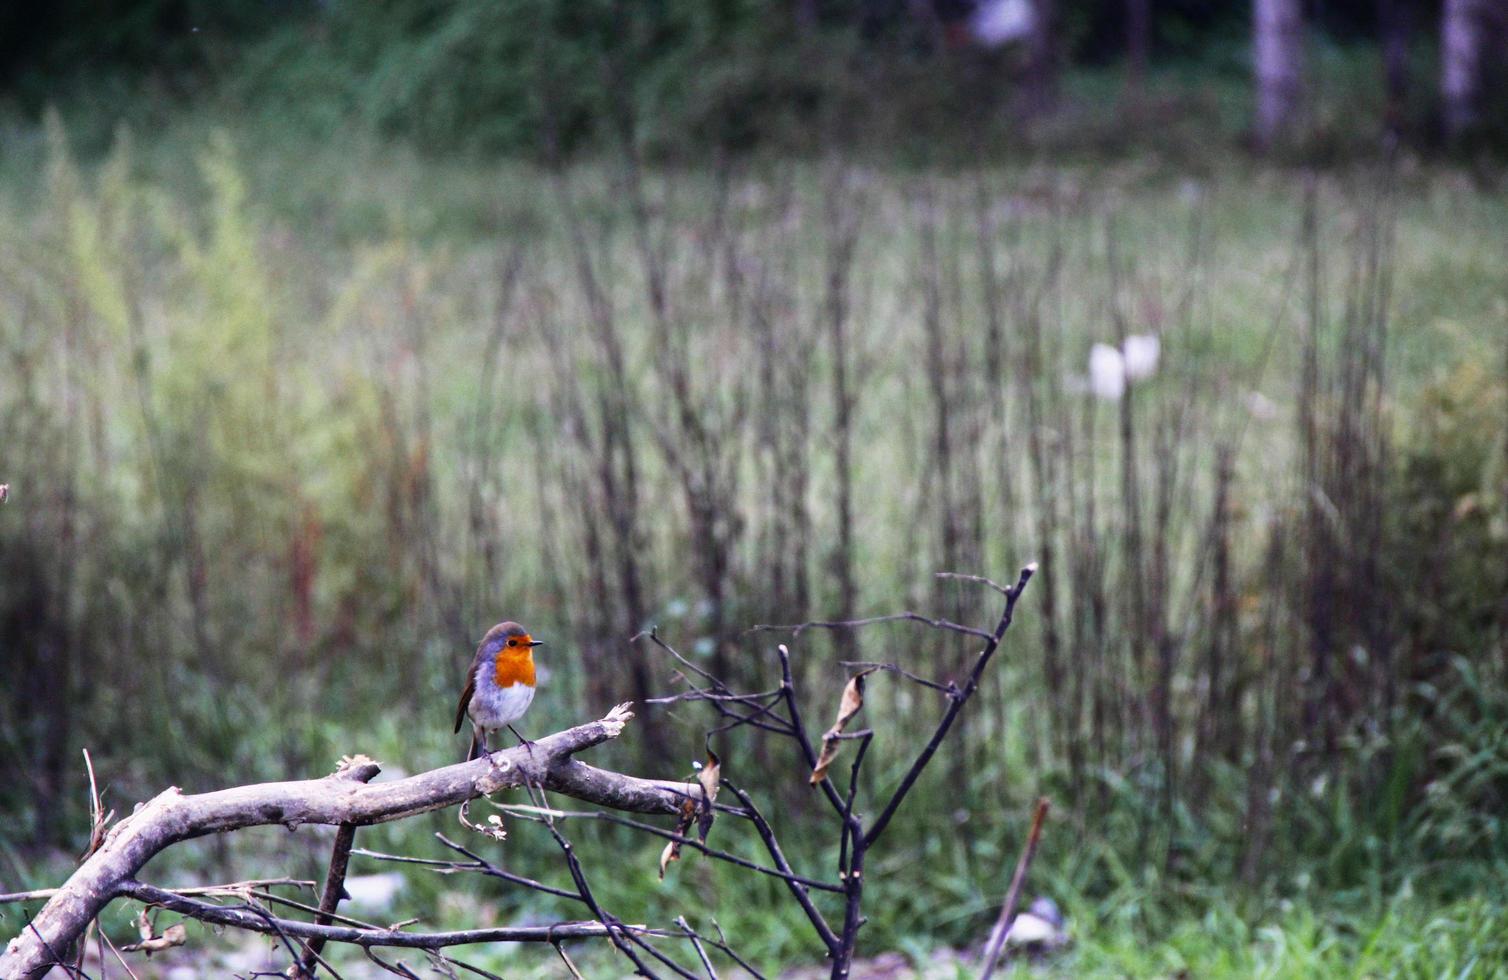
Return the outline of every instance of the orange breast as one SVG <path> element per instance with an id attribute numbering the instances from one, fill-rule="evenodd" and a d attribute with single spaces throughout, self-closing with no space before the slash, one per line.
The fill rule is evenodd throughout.
<path id="1" fill-rule="evenodd" d="M 494 679 L 499 688 L 505 689 L 516 683 L 521 683 L 530 687 L 535 686 L 535 668 L 532 653 L 527 650 L 521 654 L 510 654 L 505 651 L 499 653 L 495 664 Z"/>

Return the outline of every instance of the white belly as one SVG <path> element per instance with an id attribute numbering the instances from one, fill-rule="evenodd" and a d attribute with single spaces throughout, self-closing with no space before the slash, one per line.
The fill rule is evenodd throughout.
<path id="1" fill-rule="evenodd" d="M 515 683 L 501 690 L 494 685 L 484 686 L 478 683 L 468 710 L 469 717 L 477 727 L 488 730 L 500 729 L 522 717 L 531 703 L 535 692 L 534 687 L 520 683 Z M 484 665 L 481 669 L 491 672 L 492 667 Z"/>

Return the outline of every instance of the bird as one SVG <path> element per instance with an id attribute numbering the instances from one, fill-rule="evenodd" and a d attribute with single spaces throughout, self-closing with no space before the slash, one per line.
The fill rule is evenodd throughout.
<path id="1" fill-rule="evenodd" d="M 493 626 L 484 637 L 467 672 L 466 683 L 457 707 L 454 729 L 457 734 L 468 715 L 473 723 L 473 734 L 465 761 L 477 758 L 484 752 L 490 753 L 489 734 L 505 727 L 525 746 L 532 749 L 532 742 L 520 735 L 512 724 L 523 716 L 534 699 L 536 680 L 533 648 L 544 645 L 516 622 L 506 621 Z"/>

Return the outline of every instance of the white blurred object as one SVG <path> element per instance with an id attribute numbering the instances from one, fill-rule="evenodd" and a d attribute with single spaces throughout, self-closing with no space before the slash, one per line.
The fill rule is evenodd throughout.
<path id="1" fill-rule="evenodd" d="M 1101 343 L 1093 344 L 1089 357 L 1089 388 L 1095 396 L 1105 400 L 1118 401 L 1124 396 L 1128 381 L 1145 380 L 1154 374 L 1160 357 L 1160 341 L 1156 335 L 1131 335 L 1126 338 L 1123 349 Z"/>
<path id="2" fill-rule="evenodd" d="M 1278 407 L 1273 401 L 1258 391 L 1251 391 L 1247 397 L 1247 408 L 1253 417 L 1263 420 L 1269 420 L 1276 417 L 1278 413 Z"/>
<path id="3" fill-rule="evenodd" d="M 1029 37 L 1035 26 L 1035 12 L 1031 0 L 980 0 L 970 18 L 969 29 L 975 41 L 986 47 L 997 47 Z"/>
<path id="4" fill-rule="evenodd" d="M 1160 353 L 1160 342 L 1156 335 L 1129 335 L 1124 342 L 1124 363 L 1126 377 L 1130 380 L 1139 380 L 1149 377 L 1155 372 Z"/>
<path id="5" fill-rule="evenodd" d="M 1048 897 L 1037 897 L 1027 910 L 1016 916 L 1006 937 L 1007 945 L 1038 951 L 1045 951 L 1058 948 L 1068 943 L 1062 914 L 1055 902 Z"/>
<path id="6" fill-rule="evenodd" d="M 1101 343 L 1095 343 L 1091 349 L 1089 357 L 1089 375 L 1090 389 L 1096 397 L 1111 401 L 1117 401 L 1124 395 L 1126 384 L 1126 375 L 1124 357 L 1117 348 Z"/>
<path id="7" fill-rule="evenodd" d="M 398 893 L 404 887 L 404 879 L 402 873 L 392 872 L 351 876 L 345 879 L 345 890 L 351 902 L 372 908 L 379 909 L 390 907 Z"/>

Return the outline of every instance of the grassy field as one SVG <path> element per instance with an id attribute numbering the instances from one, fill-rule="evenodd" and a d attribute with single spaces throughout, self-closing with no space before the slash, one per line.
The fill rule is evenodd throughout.
<path id="1" fill-rule="evenodd" d="M 938 952 L 975 949 L 991 923 L 1036 795 L 1056 801 L 1031 887 L 1063 904 L 1076 942 L 1061 958 L 1022 973 L 1070 976 L 1492 976 L 1508 968 L 1499 801 L 1508 785 L 1502 620 L 1508 353 L 1508 206 L 1501 179 L 1408 160 L 1308 174 L 1233 158 L 1195 174 L 1153 159 L 890 170 L 832 160 L 634 172 L 609 161 L 554 174 L 524 164 L 437 159 L 355 136 L 316 143 L 257 123 L 186 118 L 114 136 L 12 125 L 0 161 L 0 479 L 14 488 L 1 516 L 0 640 L 15 681 L 0 717 L 0 881 L 39 888 L 66 874 L 86 828 L 80 748 L 89 748 L 117 811 L 171 783 L 190 789 L 322 773 L 341 754 L 361 750 L 406 773 L 454 760 L 464 747 L 448 726 L 461 669 L 485 626 L 511 616 L 552 641 L 531 733 L 593 718 L 614 700 L 675 689 L 673 671 L 627 637 L 651 622 L 681 648 L 750 687 L 771 677 L 770 637 L 746 626 L 915 608 L 992 623 L 990 605 L 931 574 L 948 568 L 1006 579 L 1028 559 L 1045 563 L 952 762 L 933 767 L 874 866 L 863 952 L 897 951 L 940 976 L 967 975 Z M 656 882 L 654 843 L 590 824 L 575 831 L 605 904 L 626 921 L 716 920 L 747 955 L 770 968 L 818 960 L 819 949 L 775 885 L 690 856 Z M 328 834 L 259 831 L 178 848 L 147 869 L 155 882 L 320 872 Z M 408 870 L 396 904 L 368 914 L 453 928 L 571 914 L 497 889 Z M 799 768 L 743 734 L 718 746 L 731 776 L 766 795 L 806 868 L 833 867 Z M 650 711 L 592 760 L 664 777 L 686 775 L 710 719 L 680 708 Z M 864 717 L 878 732 L 871 790 L 894 782 L 933 703 L 877 680 Z M 1114 403 L 1088 392 L 1088 351 L 1129 333 L 1160 338 L 1158 370 Z M 924 632 L 888 627 L 860 635 L 858 653 L 949 678 L 968 650 Z M 843 680 L 840 641 L 804 638 L 795 649 L 814 724 L 825 724 Z M 448 814 L 364 832 L 359 847 L 435 857 L 434 832 L 462 833 Z M 524 874 L 560 875 L 548 836 L 519 825 L 501 852 Z M 509 975 L 564 975 L 553 953 L 489 949 L 472 959 Z M 620 971 L 601 951 L 572 950 L 588 976 Z M 724 821 L 719 845 L 753 855 L 752 834 Z M 128 935 L 130 909 L 116 909 L 105 927 Z"/>

